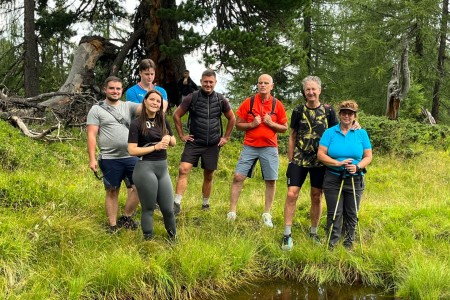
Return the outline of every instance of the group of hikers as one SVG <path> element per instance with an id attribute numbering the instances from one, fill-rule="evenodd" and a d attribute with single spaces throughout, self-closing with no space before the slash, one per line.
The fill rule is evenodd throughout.
<path id="1" fill-rule="evenodd" d="M 167 93 L 154 83 L 156 65 L 149 59 L 144 59 L 139 66 L 140 82 L 126 91 L 126 101 L 122 101 L 122 80 L 116 77 L 108 77 L 103 85 L 106 99 L 91 107 L 87 117 L 87 141 L 90 169 L 97 175 L 101 169 L 106 192 L 105 207 L 109 223 L 108 231 L 113 233 L 120 227 L 135 229 L 139 226 L 132 218 L 140 201 L 142 210 L 141 225 L 144 239 L 153 239 L 153 215 L 156 208 L 160 209 L 169 238 L 176 239 L 176 215 L 181 213 L 182 198 L 187 188 L 189 172 L 200 162 L 203 170 L 202 201 L 201 210 L 209 210 L 214 171 L 218 169 L 219 150 L 229 142 L 233 128 L 245 132 L 243 144 L 233 177 L 230 194 L 230 206 L 226 219 L 232 223 L 237 217 L 237 205 L 245 180 L 253 176 L 256 164 L 259 160 L 265 187 L 265 201 L 262 221 L 264 226 L 273 227 L 271 210 L 275 195 L 279 164 L 277 134 L 288 131 L 288 120 L 283 103 L 272 95 L 274 85 L 272 77 L 266 73 L 259 76 L 257 84 L 258 92 L 241 103 L 235 115 L 227 99 L 214 90 L 217 81 L 215 71 L 208 69 L 202 73 L 199 90 L 186 71 L 178 83 L 183 98 L 173 114 L 173 120 L 179 139 L 184 142 L 174 196 L 167 161 L 167 149 L 176 145 L 176 139 L 166 116 Z M 306 102 L 293 109 L 289 129 L 288 155 L 289 163 L 286 173 L 288 190 L 284 210 L 284 230 L 281 245 L 282 250 L 291 250 L 293 246 L 292 228 L 298 196 L 308 174 L 311 182 L 310 238 L 317 243 L 322 243 L 317 231 L 322 211 L 321 203 L 322 191 L 325 195 L 327 207 L 327 247 L 334 248 L 343 235 L 343 245 L 350 249 L 354 243 L 360 201 L 364 188 L 364 178 L 365 169 L 372 159 L 371 144 L 367 133 L 356 120 L 359 105 L 353 100 L 341 101 L 337 115 L 333 107 L 320 102 L 321 80 L 316 76 L 308 76 L 301 81 Z M 127 184 L 128 192 L 123 214 L 118 219 L 119 205 L 118 198 L 122 180 Z M 183 130 L 182 117 L 188 113 L 187 132 Z M 222 114 L 226 119 L 225 131 L 222 125 Z M 96 156 L 97 140 L 100 154 Z"/>

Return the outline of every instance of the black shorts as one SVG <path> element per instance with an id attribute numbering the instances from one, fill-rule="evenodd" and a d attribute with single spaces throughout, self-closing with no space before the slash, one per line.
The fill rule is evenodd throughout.
<path id="1" fill-rule="evenodd" d="M 201 146 L 190 142 L 186 142 L 181 158 L 181 162 L 185 162 L 190 163 L 197 168 L 199 159 L 201 158 L 201 168 L 208 170 L 216 170 L 218 166 L 218 161 L 220 149 L 219 145 L 205 146 Z"/>
<path id="2" fill-rule="evenodd" d="M 326 171 L 326 166 L 309 168 L 296 165 L 295 163 L 291 162 L 288 166 L 286 173 L 287 181 L 287 186 L 297 186 L 301 188 L 305 180 L 308 173 L 310 174 L 310 179 L 311 187 L 322 189 L 325 171 Z"/>

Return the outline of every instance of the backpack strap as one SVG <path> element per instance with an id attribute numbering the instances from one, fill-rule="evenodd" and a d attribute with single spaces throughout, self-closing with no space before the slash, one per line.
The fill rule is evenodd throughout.
<path id="1" fill-rule="evenodd" d="M 274 113 L 275 108 L 276 104 L 276 98 L 272 96 L 272 107 L 270 115 L 273 115 Z"/>
<path id="2" fill-rule="evenodd" d="M 328 104 L 322 104 L 324 105 L 327 121 L 327 127 L 331 126 L 330 125 L 333 121 L 331 119 L 331 106 Z"/>
<path id="3" fill-rule="evenodd" d="M 195 106 L 199 96 L 199 90 L 192 92 L 190 105 L 189 106 L 189 114 L 187 123 L 187 127 L 188 129 L 190 128 L 191 114 L 194 110 L 195 112 Z"/>
<path id="4" fill-rule="evenodd" d="M 255 96 L 252 96 L 250 99 L 250 108 L 248 114 L 250 114 L 254 116 L 255 118 L 255 116 L 252 110 L 253 110 L 254 100 L 255 100 Z M 274 113 L 274 112 L 276 105 L 276 98 L 272 96 L 272 106 L 271 111 L 269 115 L 273 115 Z"/>
<path id="5" fill-rule="evenodd" d="M 225 97 L 221 94 L 216 92 L 216 95 L 217 99 L 220 109 L 221 114 L 220 115 L 219 120 L 220 124 L 220 128 L 221 138 L 223 135 L 223 130 L 222 117 L 223 101 L 225 101 Z"/>
<path id="6" fill-rule="evenodd" d="M 100 101 L 98 104 L 99 106 L 108 112 L 121 124 L 128 128 L 129 128 L 130 125 L 126 119 L 118 112 L 110 106 L 105 103 L 104 101 Z"/>

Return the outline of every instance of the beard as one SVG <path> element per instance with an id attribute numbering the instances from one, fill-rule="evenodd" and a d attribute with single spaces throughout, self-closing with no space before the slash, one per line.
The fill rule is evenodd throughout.
<path id="1" fill-rule="evenodd" d="M 120 100 L 120 96 L 119 98 L 113 98 L 113 96 L 108 96 L 107 94 L 106 98 L 110 101 L 115 103 L 116 102 Z"/>

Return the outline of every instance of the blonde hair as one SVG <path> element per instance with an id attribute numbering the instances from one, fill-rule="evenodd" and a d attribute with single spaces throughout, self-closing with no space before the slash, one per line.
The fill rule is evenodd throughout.
<path id="1" fill-rule="evenodd" d="M 344 100 L 346 101 L 342 101 L 339 105 L 339 112 L 343 110 L 350 110 L 355 112 L 355 114 L 358 110 L 358 104 L 353 100 Z"/>

